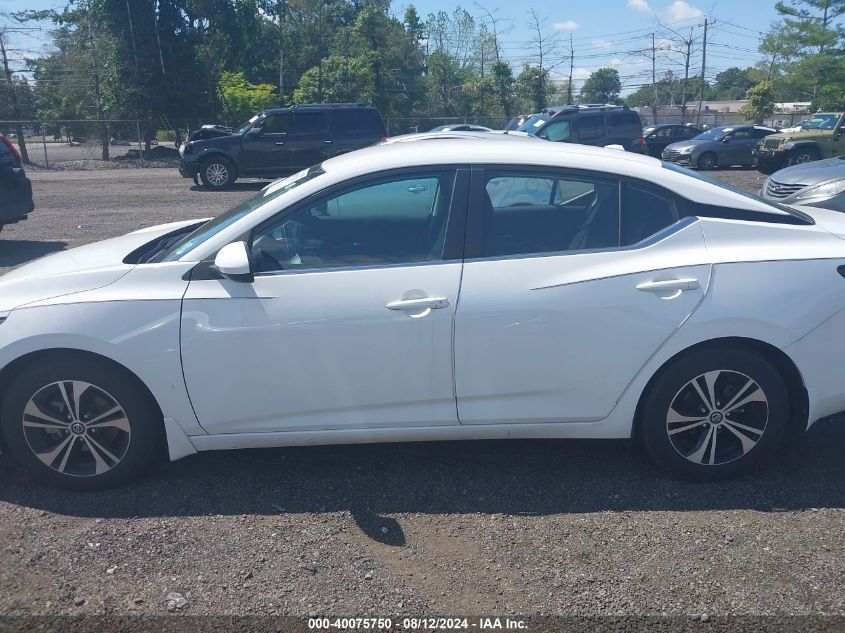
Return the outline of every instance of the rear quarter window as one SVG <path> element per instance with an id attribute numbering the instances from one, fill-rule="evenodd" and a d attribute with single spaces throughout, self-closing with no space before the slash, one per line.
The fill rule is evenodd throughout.
<path id="1" fill-rule="evenodd" d="M 355 136 L 366 136 L 379 137 L 385 135 L 386 131 L 383 121 L 377 111 L 370 109 L 363 109 L 359 110 L 338 110 L 333 113 L 333 125 L 335 133 L 340 135 Z"/>

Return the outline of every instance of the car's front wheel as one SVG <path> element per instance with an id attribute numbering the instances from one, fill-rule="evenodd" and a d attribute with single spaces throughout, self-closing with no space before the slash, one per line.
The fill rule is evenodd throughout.
<path id="1" fill-rule="evenodd" d="M 220 190 L 228 188 L 233 184 L 237 177 L 235 167 L 228 159 L 221 157 L 216 157 L 205 160 L 202 164 L 200 171 L 200 177 L 205 187 Z"/>
<path id="2" fill-rule="evenodd" d="M 98 489 L 122 484 L 152 464 L 160 453 L 161 427 L 160 414 L 136 381 L 122 371 L 80 355 L 64 358 L 53 358 L 43 364 L 30 365 L 17 374 L 6 391 L 0 418 L 4 439 L 11 455 L 33 478 L 45 483 L 71 489 Z"/>
<path id="3" fill-rule="evenodd" d="M 714 480 L 736 475 L 771 457 L 781 442 L 787 428 L 789 405 L 786 386 L 778 371 L 764 358 L 750 349 L 724 347 L 693 352 L 674 361 L 660 373 L 645 396 L 638 428 L 647 452 L 657 464 L 680 477 L 697 480 Z"/>
<path id="4" fill-rule="evenodd" d="M 706 152 L 700 156 L 697 162 L 697 168 L 700 170 L 708 170 L 715 169 L 717 165 L 717 158 L 715 153 L 711 152 Z"/>

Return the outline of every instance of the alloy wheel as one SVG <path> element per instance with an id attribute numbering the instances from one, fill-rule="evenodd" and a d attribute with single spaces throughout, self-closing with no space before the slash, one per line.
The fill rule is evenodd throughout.
<path id="1" fill-rule="evenodd" d="M 715 156 L 709 153 L 705 153 L 700 160 L 701 168 L 705 170 L 709 170 L 714 168 L 716 164 Z"/>
<path id="2" fill-rule="evenodd" d="M 22 422 L 25 439 L 36 458 L 47 466 L 61 474 L 80 477 L 100 475 L 114 468 L 122 461 L 129 447 L 131 432 L 130 422 L 123 408 L 114 397 L 101 388 L 87 382 L 66 380 L 54 382 L 42 388 L 30 398 L 24 410 Z"/>
<path id="3" fill-rule="evenodd" d="M 226 166 L 220 163 L 211 163 L 206 168 L 205 172 L 206 180 L 212 185 L 218 187 L 225 185 L 228 180 L 228 170 Z"/>
<path id="4" fill-rule="evenodd" d="M 806 152 L 797 155 L 794 160 L 794 164 L 801 164 L 811 162 L 813 162 L 815 158 L 812 154 Z"/>
<path id="5" fill-rule="evenodd" d="M 757 445 L 765 433 L 769 415 L 768 399 L 760 386 L 750 377 L 740 372 L 729 370 L 713 370 L 700 375 L 685 384 L 675 395 L 666 416 L 666 430 L 673 448 L 686 459 L 696 464 L 708 466 L 724 464 L 743 457 Z"/>

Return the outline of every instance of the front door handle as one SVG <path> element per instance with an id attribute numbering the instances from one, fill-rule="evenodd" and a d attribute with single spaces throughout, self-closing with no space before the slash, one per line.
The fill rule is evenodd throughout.
<path id="1" fill-rule="evenodd" d="M 333 142 L 333 140 L 323 140 L 323 143 L 326 144 L 332 144 Z"/>
<path id="2" fill-rule="evenodd" d="M 448 307 L 449 303 L 448 299 L 443 297 L 426 297 L 422 298 L 410 299 L 394 301 L 385 305 L 388 310 L 414 310 L 437 309 Z"/>
<path id="3" fill-rule="evenodd" d="M 285 145 L 285 141 L 279 141 L 274 143 L 276 144 L 274 145 L 281 146 Z"/>
<path id="4" fill-rule="evenodd" d="M 681 279 L 676 279 L 657 281 L 650 281 L 641 283 L 636 286 L 638 290 L 650 292 L 656 292 L 679 291 L 698 289 L 700 286 L 699 280 L 692 278 L 685 278 Z"/>

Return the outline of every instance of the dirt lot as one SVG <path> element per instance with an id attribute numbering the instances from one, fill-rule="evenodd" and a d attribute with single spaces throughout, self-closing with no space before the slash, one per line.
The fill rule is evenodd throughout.
<path id="1" fill-rule="evenodd" d="M 674 614 L 707 620 L 728 615 L 845 615 L 845 423 L 822 423 L 765 472 L 732 482 L 696 486 L 672 480 L 653 469 L 628 442 L 540 441 L 412 444 L 284 449 L 203 454 L 164 466 L 129 488 L 94 494 L 60 492 L 34 485 L 5 459 L 0 459 L 0 615 L 43 614 L 368 614 L 372 615 L 501 614 Z M 33 172 L 37 210 L 30 220 L 0 234 L 0 272 L 47 253 L 165 221 L 214 215 L 260 188 L 250 183 L 223 194 L 196 190 L 172 170 Z M 763 179 L 753 170 L 721 173 L 723 178 L 753 191 Z"/>

